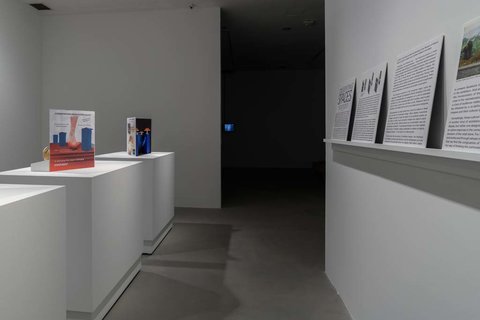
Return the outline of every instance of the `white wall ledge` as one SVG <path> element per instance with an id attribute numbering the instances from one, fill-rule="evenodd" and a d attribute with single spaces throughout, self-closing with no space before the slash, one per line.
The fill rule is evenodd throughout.
<path id="1" fill-rule="evenodd" d="M 325 139 L 324 142 L 332 147 L 333 151 L 389 162 L 441 172 L 480 180 L 480 154 L 474 153 L 452 151 L 448 151 L 440 149 L 409 147 L 385 145 L 384 144 L 362 143 L 329 139 Z"/>

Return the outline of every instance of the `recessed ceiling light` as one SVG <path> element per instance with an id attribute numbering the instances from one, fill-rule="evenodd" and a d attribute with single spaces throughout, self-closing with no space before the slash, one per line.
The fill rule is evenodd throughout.
<path id="1" fill-rule="evenodd" d="M 32 3 L 29 5 L 40 11 L 51 10 L 51 8 L 42 3 Z"/>

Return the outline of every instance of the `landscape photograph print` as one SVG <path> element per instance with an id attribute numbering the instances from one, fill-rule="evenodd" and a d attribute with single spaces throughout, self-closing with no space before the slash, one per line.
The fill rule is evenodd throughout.
<path id="1" fill-rule="evenodd" d="M 464 25 L 464 33 L 461 47 L 460 56 L 459 66 L 457 76 L 457 80 L 471 77 L 476 76 L 480 74 L 480 17 Z"/>

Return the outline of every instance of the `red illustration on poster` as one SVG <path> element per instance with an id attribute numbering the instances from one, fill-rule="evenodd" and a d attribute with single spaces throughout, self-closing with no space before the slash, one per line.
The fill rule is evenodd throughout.
<path id="1" fill-rule="evenodd" d="M 56 171 L 95 167 L 95 113 L 91 111 L 63 110 L 50 110 L 50 163 L 49 167 L 50 171 Z"/>

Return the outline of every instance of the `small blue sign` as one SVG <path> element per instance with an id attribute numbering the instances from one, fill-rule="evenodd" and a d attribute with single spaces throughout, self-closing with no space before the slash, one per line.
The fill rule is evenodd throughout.
<path id="1" fill-rule="evenodd" d="M 234 124 L 224 124 L 224 131 L 227 132 L 234 132 L 235 128 L 234 130 Z"/>

